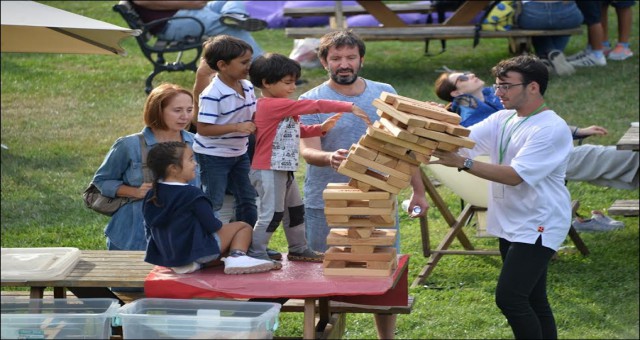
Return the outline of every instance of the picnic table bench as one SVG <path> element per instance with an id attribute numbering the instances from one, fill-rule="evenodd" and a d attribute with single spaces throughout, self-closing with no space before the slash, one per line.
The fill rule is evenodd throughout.
<path id="1" fill-rule="evenodd" d="M 619 140 L 616 145 L 617 150 L 629 150 L 637 152 L 640 151 L 640 128 L 637 126 L 631 126 Z M 637 216 L 640 214 L 640 204 L 639 200 L 616 200 L 608 211 L 610 215 Z"/>
<path id="2" fill-rule="evenodd" d="M 509 52 L 516 54 L 532 51 L 531 38 L 535 36 L 564 35 L 571 35 L 582 34 L 582 27 L 559 30 L 542 30 L 514 29 L 507 31 L 489 31 L 477 30 L 473 21 L 492 1 L 467 1 L 447 19 L 441 24 L 415 25 L 407 25 L 396 15 L 400 13 L 430 13 L 435 10 L 430 4 L 386 4 L 381 1 L 358 1 L 359 6 L 341 6 L 340 1 L 336 1 L 336 7 L 284 8 L 284 15 L 295 17 L 307 16 L 330 15 L 332 19 L 330 27 L 295 27 L 285 28 L 285 35 L 290 38 L 300 39 L 310 37 L 320 37 L 330 31 L 345 28 L 343 16 L 347 15 L 364 14 L 371 14 L 381 23 L 381 27 L 348 27 L 367 41 L 397 40 L 402 41 L 428 41 L 432 39 L 447 40 L 453 39 L 496 38 L 507 38 L 509 42 Z"/>
<path id="3" fill-rule="evenodd" d="M 59 279 L 12 281 L 2 281 L 2 287 L 29 287 L 29 291 L 3 290 L 1 296 L 21 296 L 25 298 L 40 299 L 46 297 L 67 298 L 67 291 L 73 294 L 68 298 L 113 298 L 119 300 L 122 305 L 143 297 L 156 297 L 145 295 L 144 291 L 134 292 L 113 292 L 109 287 L 120 287 L 143 288 L 150 272 L 154 269 L 153 265 L 144 262 L 144 251 L 126 251 L 82 250 L 79 262 L 65 278 Z M 372 299 L 373 295 L 354 295 L 351 302 L 342 301 L 345 297 L 323 296 L 314 295 L 313 288 L 309 288 L 308 297 L 291 299 L 282 297 L 272 299 L 258 298 L 245 298 L 254 301 L 276 300 L 283 304 L 281 312 L 302 312 L 304 315 L 303 338 L 332 338 L 341 336 L 346 322 L 345 313 L 405 314 L 409 314 L 413 306 L 413 298 L 408 296 L 408 255 L 402 255 L 404 260 L 399 263 L 389 291 L 393 295 L 404 295 L 407 305 L 372 305 L 366 304 Z M 322 264 L 303 263 L 310 266 Z M 118 329 L 113 334 L 122 334 Z M 279 281 L 271 284 L 280 284 Z"/>

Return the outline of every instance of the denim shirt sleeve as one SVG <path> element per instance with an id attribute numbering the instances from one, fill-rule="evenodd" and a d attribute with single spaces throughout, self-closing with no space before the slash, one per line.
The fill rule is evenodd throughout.
<path id="1" fill-rule="evenodd" d="M 122 184 L 134 187 L 138 187 L 142 185 L 143 181 L 142 165 L 140 144 L 137 134 L 118 138 L 112 146 L 102 163 L 95 174 L 93 180 L 94 184 L 98 187 L 103 195 L 109 197 L 116 197 L 117 190 Z"/>

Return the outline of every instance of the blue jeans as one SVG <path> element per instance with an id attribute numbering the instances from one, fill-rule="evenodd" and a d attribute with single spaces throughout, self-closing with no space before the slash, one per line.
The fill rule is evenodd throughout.
<path id="1" fill-rule="evenodd" d="M 222 24 L 219 20 L 222 15 L 234 13 L 239 14 L 248 14 L 244 6 L 243 1 L 209 1 L 202 9 L 186 9 L 178 10 L 173 17 L 190 16 L 199 19 L 204 25 L 204 31 L 206 36 L 212 37 L 218 35 L 224 34 L 232 36 L 242 40 L 252 46 L 253 52 L 253 59 L 263 54 L 263 51 L 253 37 L 250 32 L 237 28 Z M 160 37 L 172 40 L 182 40 L 188 36 L 194 36 L 198 34 L 200 30 L 200 26 L 192 20 L 171 20 L 162 32 L 157 35 Z"/>
<path id="2" fill-rule="evenodd" d="M 503 263 L 496 290 L 496 303 L 509 322 L 516 339 L 557 339 L 557 329 L 554 317 L 547 298 L 546 287 L 548 265 L 555 251 L 541 245 L 541 235 L 535 244 L 512 242 L 499 238 L 499 246 Z"/>
<path id="3" fill-rule="evenodd" d="M 326 241 L 330 230 L 328 226 L 324 212 L 324 209 L 305 208 L 305 223 L 307 243 L 310 249 L 321 252 L 325 252 L 328 248 Z M 400 253 L 400 238 L 399 219 L 396 213 L 396 223 L 395 228 L 397 232 L 396 242 L 394 246 L 396 249 L 397 253 Z"/>
<path id="4" fill-rule="evenodd" d="M 201 179 L 203 190 L 212 202 L 214 212 L 218 215 L 218 211 L 222 208 L 227 187 L 234 197 L 235 201 L 235 221 L 242 221 L 247 223 L 253 227 L 255 225 L 257 218 L 256 198 L 257 194 L 249 179 L 250 162 L 247 154 L 237 157 L 223 157 L 213 156 L 196 153 L 197 160 L 200 165 L 201 173 Z"/>
<path id="5" fill-rule="evenodd" d="M 583 21 L 583 16 L 581 12 L 574 1 L 549 3 L 531 1 L 524 4 L 522 11 L 518 18 L 517 23 L 519 27 L 524 29 L 545 30 L 557 30 L 574 28 L 580 26 Z M 570 39 L 570 35 L 562 35 L 560 36 L 536 36 L 532 37 L 532 43 L 536 52 L 539 57 L 546 58 L 549 52 L 553 50 L 557 50 L 564 51 Z"/>

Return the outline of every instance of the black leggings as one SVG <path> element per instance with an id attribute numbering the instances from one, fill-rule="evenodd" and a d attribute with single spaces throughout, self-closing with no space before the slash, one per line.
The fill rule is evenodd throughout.
<path id="1" fill-rule="evenodd" d="M 500 251 L 503 263 L 496 290 L 496 303 L 509 322 L 516 339 L 556 339 L 558 334 L 553 314 L 547 298 L 546 290 L 547 270 L 549 262 L 555 251 L 542 245 L 540 236 L 535 244 L 512 242 L 500 238 Z"/>

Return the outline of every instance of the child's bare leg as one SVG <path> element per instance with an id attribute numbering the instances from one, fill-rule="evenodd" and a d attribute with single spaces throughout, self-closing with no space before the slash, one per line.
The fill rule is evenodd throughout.
<path id="1" fill-rule="evenodd" d="M 239 221 L 240 222 L 232 222 L 224 225 L 217 233 L 221 243 L 221 254 L 226 254 L 231 250 L 239 250 L 246 253 L 252 240 L 252 228 L 247 223 Z"/>

